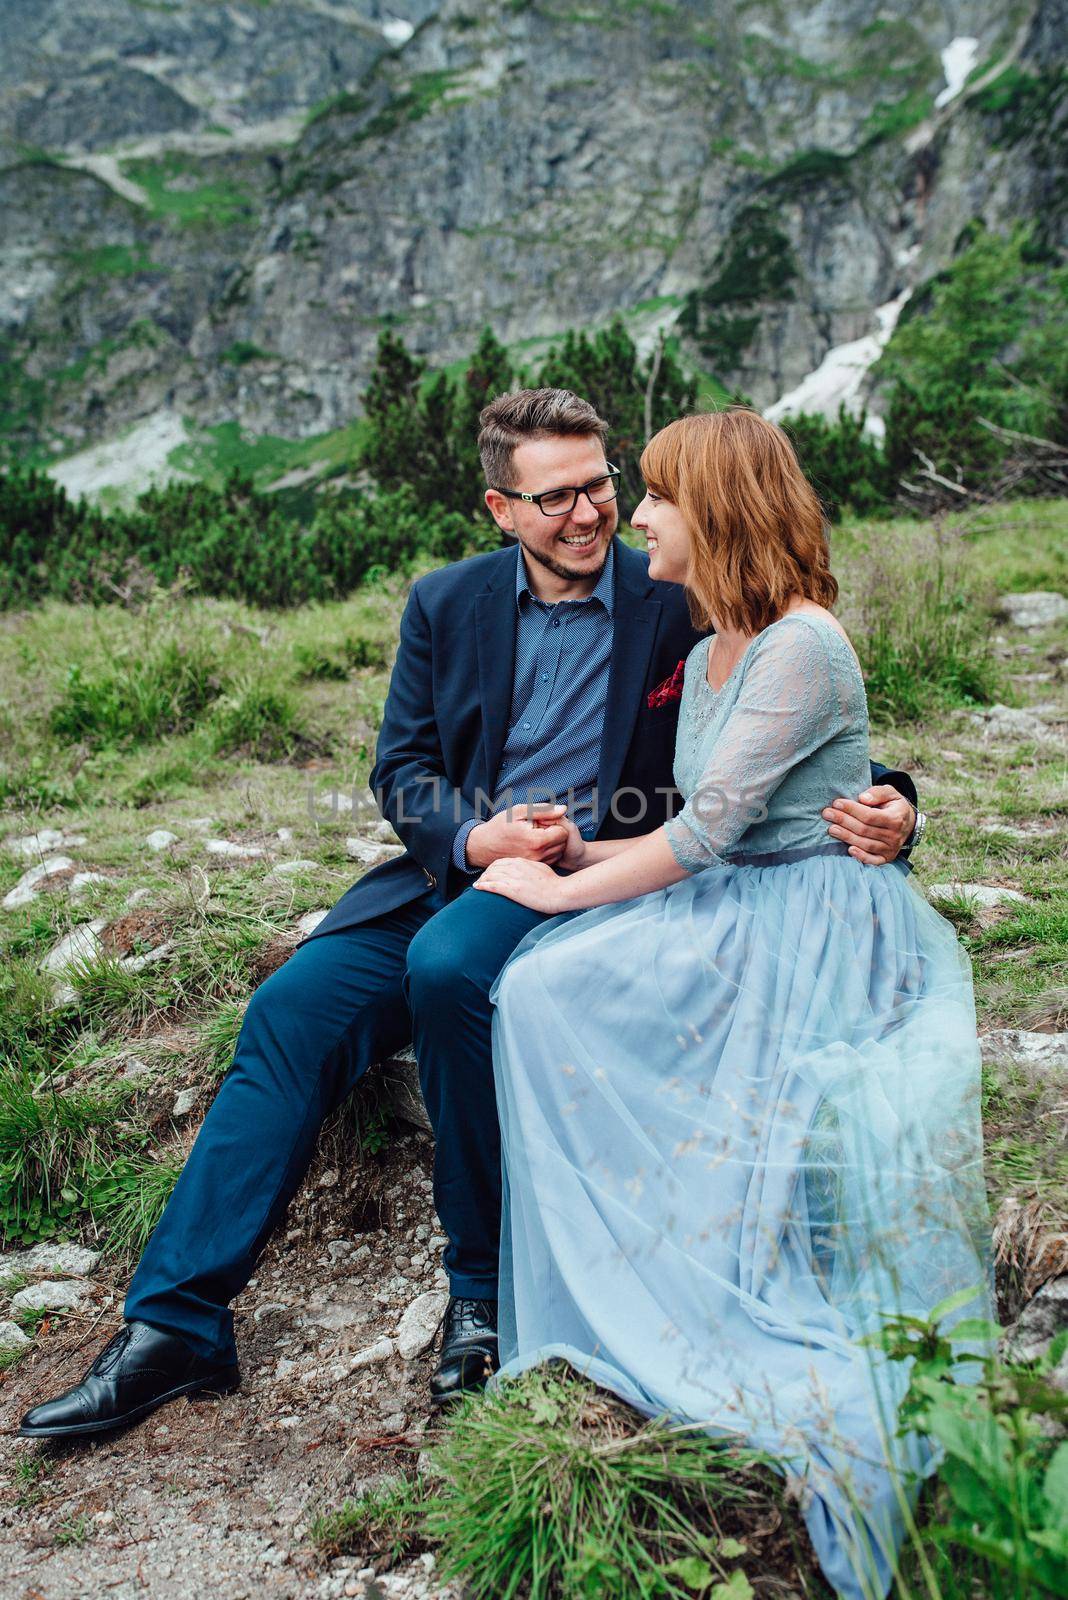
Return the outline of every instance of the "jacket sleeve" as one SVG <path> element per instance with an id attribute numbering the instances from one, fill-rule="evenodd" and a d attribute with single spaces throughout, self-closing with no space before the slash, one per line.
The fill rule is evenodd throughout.
<path id="1" fill-rule="evenodd" d="M 452 866 L 453 841 L 460 827 L 469 819 L 480 820 L 473 805 L 446 778 L 433 698 L 431 629 L 419 598 L 418 583 L 412 587 L 401 621 L 398 651 L 391 676 L 370 782 L 384 815 L 411 854 L 440 888 L 445 889 Z"/>

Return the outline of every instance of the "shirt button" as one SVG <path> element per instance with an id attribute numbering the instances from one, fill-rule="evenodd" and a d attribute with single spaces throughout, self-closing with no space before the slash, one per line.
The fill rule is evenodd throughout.
<path id="1" fill-rule="evenodd" d="M 530 730 L 532 723 L 526 722 L 523 724 L 524 730 Z"/>
<path id="2" fill-rule="evenodd" d="M 541 675 L 541 681 L 546 682 L 549 676 L 547 672 L 543 672 Z"/>
<path id="3" fill-rule="evenodd" d="M 560 625 L 560 621 L 558 618 L 553 620 L 553 624 L 554 628 L 558 628 Z"/>

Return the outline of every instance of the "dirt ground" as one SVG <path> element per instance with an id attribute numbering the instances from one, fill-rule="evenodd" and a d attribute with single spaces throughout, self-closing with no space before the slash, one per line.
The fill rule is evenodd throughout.
<path id="1" fill-rule="evenodd" d="M 245 1599 L 326 1600 L 347 1594 L 415 1600 L 459 1594 L 436 1580 L 428 1555 L 377 1581 L 359 1558 L 323 1558 L 308 1535 L 314 1517 L 411 1462 L 427 1422 L 426 1385 L 434 1354 L 405 1361 L 399 1355 L 349 1371 L 350 1358 L 395 1332 L 400 1315 L 415 1297 L 443 1286 L 430 1188 L 431 1143 L 417 1134 L 404 1134 L 371 1166 L 372 1204 L 365 1169 L 345 1179 L 336 1168 L 318 1166 L 235 1307 L 242 1384 L 233 1395 L 178 1400 L 128 1430 L 93 1442 L 36 1444 L 13 1435 L 24 1410 L 74 1383 L 120 1324 L 125 1281 L 103 1259 L 91 1277 L 91 1299 L 38 1334 L 33 1350 L 0 1379 L 0 1469 L 5 1487 L 0 1515 L 0 1593 L 20 1600 L 79 1600 L 85 1596 Z M 381 1223 L 358 1232 L 354 1223 Z"/>

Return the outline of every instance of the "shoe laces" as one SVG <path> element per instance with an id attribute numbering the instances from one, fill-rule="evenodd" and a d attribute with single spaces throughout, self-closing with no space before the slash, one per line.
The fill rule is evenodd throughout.
<path id="1" fill-rule="evenodd" d="M 442 1319 L 445 1330 L 445 1337 L 451 1337 L 463 1333 L 484 1333 L 495 1334 L 496 1301 L 485 1299 L 454 1298 L 449 1301 Z"/>
<path id="2" fill-rule="evenodd" d="M 90 1369 L 92 1373 L 103 1376 L 112 1368 L 128 1344 L 133 1331 L 130 1325 L 126 1324 L 113 1336 L 100 1352 Z"/>

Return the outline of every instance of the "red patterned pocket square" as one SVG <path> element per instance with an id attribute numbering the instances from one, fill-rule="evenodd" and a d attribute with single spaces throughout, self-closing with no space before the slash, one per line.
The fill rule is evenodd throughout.
<path id="1" fill-rule="evenodd" d="M 680 659 L 673 674 L 650 692 L 647 698 L 647 706 L 651 709 L 657 709 L 680 699 L 683 687 L 685 661 Z"/>

